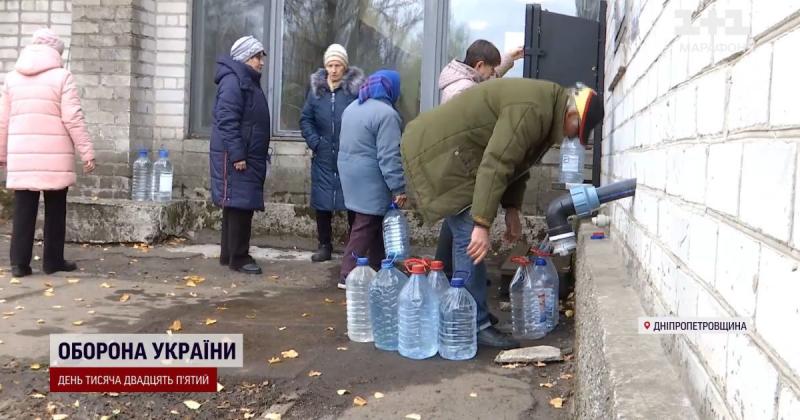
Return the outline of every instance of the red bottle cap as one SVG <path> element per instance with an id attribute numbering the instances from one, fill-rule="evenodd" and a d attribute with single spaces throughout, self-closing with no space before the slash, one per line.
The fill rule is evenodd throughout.
<path id="1" fill-rule="evenodd" d="M 419 264 L 413 266 L 411 272 L 413 274 L 426 274 L 426 270 L 424 266 Z"/>
<path id="2" fill-rule="evenodd" d="M 440 271 L 444 270 L 444 265 L 443 261 L 433 260 L 430 265 L 431 269 L 431 270 Z"/>

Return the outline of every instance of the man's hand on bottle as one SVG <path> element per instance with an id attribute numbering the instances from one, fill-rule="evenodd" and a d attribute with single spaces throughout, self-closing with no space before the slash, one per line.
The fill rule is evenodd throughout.
<path id="1" fill-rule="evenodd" d="M 404 193 L 403 193 L 396 195 L 394 198 L 394 202 L 398 207 L 403 208 L 405 205 L 407 201 L 407 195 Z"/>

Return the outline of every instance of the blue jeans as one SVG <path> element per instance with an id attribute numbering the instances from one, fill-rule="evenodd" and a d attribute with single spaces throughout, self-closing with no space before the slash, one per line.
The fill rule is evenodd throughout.
<path id="1" fill-rule="evenodd" d="M 487 303 L 487 270 L 484 262 L 475 265 L 467 253 L 467 249 L 470 243 L 474 224 L 470 211 L 466 210 L 458 215 L 447 217 L 444 222 L 452 233 L 452 247 L 453 275 L 463 276 L 469 272 L 469 278 L 466 287 L 477 303 L 477 322 L 478 330 L 482 330 L 491 326 Z M 438 247 L 442 249 L 442 243 Z"/>

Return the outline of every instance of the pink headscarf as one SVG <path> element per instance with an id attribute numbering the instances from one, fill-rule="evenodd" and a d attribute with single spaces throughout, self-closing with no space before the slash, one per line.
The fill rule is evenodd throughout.
<path id="1" fill-rule="evenodd" d="M 64 44 L 62 40 L 58 36 L 58 35 L 48 28 L 43 28 L 36 31 L 33 35 L 33 44 L 47 45 L 55 49 L 59 54 L 63 54 L 64 48 Z"/>

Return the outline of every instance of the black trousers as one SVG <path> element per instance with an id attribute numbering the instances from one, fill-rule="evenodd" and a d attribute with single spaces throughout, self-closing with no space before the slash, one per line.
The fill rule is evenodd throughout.
<path id="1" fill-rule="evenodd" d="M 14 209 L 12 237 L 10 251 L 10 262 L 12 266 L 29 267 L 31 262 L 34 238 L 40 195 L 40 191 L 16 190 L 14 194 Z M 64 265 L 65 226 L 67 193 L 68 189 L 62 190 L 44 191 L 45 212 L 44 225 L 44 235 L 43 268 L 48 269 L 58 269 Z"/>
<path id="2" fill-rule="evenodd" d="M 223 211 L 221 238 L 220 264 L 229 266 L 235 270 L 247 264 L 255 262 L 253 258 L 249 255 L 249 251 L 251 235 L 252 219 L 254 214 L 254 210 L 244 210 L 225 207 Z"/>
<path id="3" fill-rule="evenodd" d="M 332 226 L 333 212 L 328 211 L 316 210 L 316 217 L 318 236 L 319 243 L 322 245 L 332 245 Z M 356 217 L 356 213 L 352 211 L 347 211 L 348 223 L 349 229 L 352 229 Z"/>

